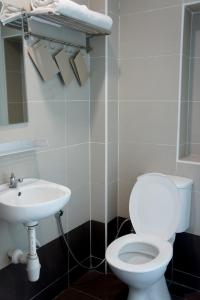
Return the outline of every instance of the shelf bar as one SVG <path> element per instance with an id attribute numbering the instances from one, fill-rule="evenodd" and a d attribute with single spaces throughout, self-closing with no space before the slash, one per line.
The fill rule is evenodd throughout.
<path id="1" fill-rule="evenodd" d="M 78 44 L 73 43 L 65 41 L 59 40 L 45 36 L 37 34 L 30 32 L 26 32 L 24 33 L 25 39 L 29 38 L 29 36 L 31 36 L 35 37 L 39 39 L 45 40 L 59 44 L 62 44 L 68 46 L 74 47 L 79 49 L 83 49 L 87 51 L 88 52 L 89 52 L 93 49 L 89 46 L 85 46 Z"/>

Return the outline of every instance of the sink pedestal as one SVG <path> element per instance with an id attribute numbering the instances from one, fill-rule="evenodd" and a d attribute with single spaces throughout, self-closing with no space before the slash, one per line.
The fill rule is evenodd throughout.
<path id="1" fill-rule="evenodd" d="M 35 228 L 38 224 L 38 222 L 30 222 L 32 223 L 23 224 L 28 228 L 28 232 L 29 250 L 27 254 L 25 254 L 22 250 L 18 249 L 11 251 L 8 252 L 8 255 L 12 262 L 12 263 L 17 264 L 19 263 L 26 264 L 26 268 L 28 276 L 29 281 L 34 282 L 38 280 L 40 275 L 40 270 L 41 266 L 39 260 L 36 249 L 36 235 Z"/>

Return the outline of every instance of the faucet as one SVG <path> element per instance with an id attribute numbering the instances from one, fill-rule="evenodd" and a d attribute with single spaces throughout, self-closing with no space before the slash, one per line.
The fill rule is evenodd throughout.
<path id="1" fill-rule="evenodd" d="M 21 182 L 19 183 L 23 182 L 23 178 L 19 178 L 19 179 L 16 178 L 13 172 L 12 172 L 10 177 L 9 188 L 17 188 L 18 182 Z"/>

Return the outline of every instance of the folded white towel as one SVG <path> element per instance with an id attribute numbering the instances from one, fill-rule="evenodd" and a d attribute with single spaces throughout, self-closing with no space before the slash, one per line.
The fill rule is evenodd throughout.
<path id="1" fill-rule="evenodd" d="M 30 0 L 2 0 L 0 1 L 2 5 L 1 6 L 0 16 L 0 20 L 4 20 L 10 17 L 11 17 L 15 16 L 20 15 L 22 10 L 30 11 Z"/>
<path id="2" fill-rule="evenodd" d="M 36 9 L 42 7 L 46 7 L 55 8 L 56 1 L 57 2 L 60 0 L 31 0 L 31 5 L 32 9 Z"/>
<path id="3" fill-rule="evenodd" d="M 12 16 L 19 15 L 20 15 L 21 11 L 21 9 L 8 4 L 4 4 L 3 2 L 0 14 L 0 20 L 4 20 Z"/>
<path id="4" fill-rule="evenodd" d="M 23 9 L 27 11 L 30 11 L 30 8 L 31 0 L 5 0 L 1 1 L 5 4 L 8 4 L 13 6 L 16 7 Z"/>
<path id="5" fill-rule="evenodd" d="M 31 4 L 33 9 L 34 9 L 34 13 L 46 13 L 50 11 L 52 13 L 60 14 L 65 16 L 70 17 L 78 21 L 81 21 L 86 23 L 89 25 L 93 25 L 109 31 L 111 31 L 112 26 L 113 22 L 111 18 L 110 17 L 100 13 L 93 11 L 89 9 L 84 5 L 80 5 L 70 0 L 31 0 Z M 47 4 L 47 6 L 44 5 L 45 1 Z"/>

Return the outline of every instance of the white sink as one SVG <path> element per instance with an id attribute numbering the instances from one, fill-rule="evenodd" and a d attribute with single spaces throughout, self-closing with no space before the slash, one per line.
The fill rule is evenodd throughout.
<path id="1" fill-rule="evenodd" d="M 23 183 L 19 183 L 17 188 L 10 189 L 7 184 L 0 185 L 0 218 L 8 222 L 12 223 L 19 222 L 27 224 L 32 222 L 36 222 L 44 218 L 54 214 L 64 207 L 69 200 L 71 195 L 71 191 L 67 187 L 46 181 L 42 180 L 34 179 L 25 179 Z"/>

